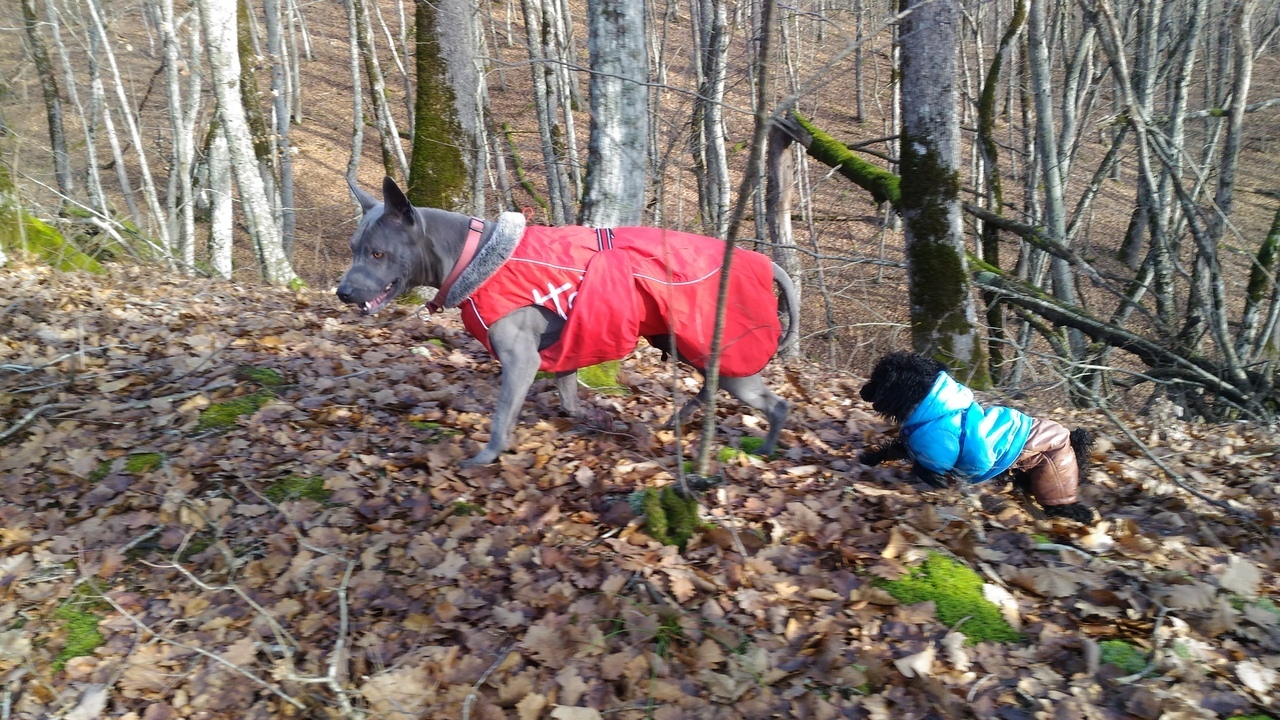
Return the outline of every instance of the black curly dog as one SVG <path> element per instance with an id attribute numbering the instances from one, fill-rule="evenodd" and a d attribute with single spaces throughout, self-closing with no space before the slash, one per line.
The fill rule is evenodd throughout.
<path id="1" fill-rule="evenodd" d="M 1094 518 L 1092 509 L 1075 499 L 1079 478 L 1087 478 L 1087 468 L 1094 440 L 1089 431 L 1081 428 L 1068 432 L 1059 424 L 1050 420 L 1033 419 L 1031 433 L 1014 463 L 997 477 L 1008 475 L 1024 494 L 1034 497 L 1048 515 L 1089 523 Z M 872 404 L 874 410 L 901 429 L 916 409 L 932 392 L 940 374 L 946 372 L 946 366 L 934 359 L 910 352 L 893 352 L 881 358 L 875 366 L 869 380 L 860 390 L 861 397 Z M 858 458 L 863 465 L 874 466 L 891 460 L 911 460 L 915 477 L 934 487 L 947 487 L 955 476 L 952 472 L 935 472 L 918 462 L 911 444 L 900 435 L 888 444 L 867 449 Z M 960 439 L 961 449 L 965 440 L 982 441 L 981 437 Z M 1011 412 L 1002 408 L 992 408 L 998 412 Z M 956 387 L 968 391 L 957 383 Z"/>

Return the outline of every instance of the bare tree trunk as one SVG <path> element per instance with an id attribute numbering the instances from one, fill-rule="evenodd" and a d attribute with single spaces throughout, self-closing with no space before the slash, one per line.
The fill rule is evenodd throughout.
<path id="1" fill-rule="evenodd" d="M 90 118 L 101 112 L 103 127 L 112 154 L 112 163 L 116 173 L 117 183 L 120 187 L 130 218 L 137 228 L 145 228 L 145 221 L 136 202 L 124 159 L 123 150 L 116 132 L 109 105 L 107 103 L 96 51 L 105 41 L 98 32 L 96 27 L 90 25 L 91 51 L 88 55 L 88 61 L 90 76 Z"/>
<path id="2" fill-rule="evenodd" d="M 989 375 L 968 276 L 959 195 L 960 136 L 956 102 L 958 6 L 955 0 L 900 0 L 905 15 L 900 27 L 901 77 L 903 98 L 903 123 L 899 154 L 901 165 L 900 195 L 905 234 L 913 344 L 916 350 L 948 361 L 962 380 L 985 388 Z"/>
<path id="3" fill-rule="evenodd" d="M 349 61 L 352 83 L 352 121 L 351 150 L 346 173 L 347 180 L 352 184 L 357 184 L 357 176 L 363 145 L 364 115 L 362 81 L 360 75 L 360 61 L 358 19 L 358 11 L 355 0 L 344 0 L 344 6 L 347 14 L 349 38 Z"/>
<path id="4" fill-rule="evenodd" d="M 1046 31 L 1045 0 L 1030 0 L 1028 31 L 1028 65 L 1030 72 L 1036 113 L 1036 141 L 1035 145 L 1044 192 L 1044 223 L 1051 237 L 1061 244 L 1066 243 L 1066 215 L 1062 158 L 1058 151 L 1058 137 L 1054 122 L 1053 91 L 1049 65 Z M 1053 294 L 1067 303 L 1076 304 L 1076 290 L 1070 266 L 1059 258 L 1050 259 Z M 1086 340 L 1080 332 L 1073 332 L 1071 336 L 1070 348 L 1074 357 L 1080 357 L 1084 350 Z"/>
<path id="5" fill-rule="evenodd" d="M 94 28 L 101 41 L 101 49 L 113 76 L 115 90 L 120 106 L 121 114 L 137 153 L 144 197 L 155 224 L 161 248 L 167 254 L 173 251 L 163 211 L 160 205 L 141 136 L 132 107 L 125 92 L 122 78 L 115 60 L 115 56 L 107 37 L 98 0 L 87 0 L 86 5 L 89 11 Z"/>
<path id="6" fill-rule="evenodd" d="M 271 205 L 261 176 L 241 98 L 241 71 L 237 41 L 236 0 L 201 0 L 200 7 L 211 77 L 217 100 L 217 112 L 221 127 L 226 135 L 232 167 L 248 229 L 257 251 L 264 279 L 274 285 L 293 285 L 300 282 L 285 253 L 279 230 L 275 225 Z"/>
<path id="7" fill-rule="evenodd" d="M 757 87 L 756 110 L 754 120 L 754 129 L 747 168 L 742 177 L 737 200 L 730 217 L 725 238 L 725 251 L 721 269 L 711 347 L 705 375 L 706 404 L 704 408 L 704 426 L 696 466 L 699 475 L 708 476 L 716 425 L 716 400 L 719 384 L 718 372 L 720 365 L 727 300 L 727 294 L 736 238 L 746 206 L 753 193 L 753 186 L 759 177 L 769 130 L 771 123 L 767 103 L 772 94 L 770 79 L 770 58 L 774 17 L 774 0 L 764 0 L 761 15 L 759 55 L 760 81 Z"/>
<path id="8" fill-rule="evenodd" d="M 864 5 L 864 0 L 854 0 L 854 8 L 856 28 L 856 34 L 855 41 L 857 45 L 854 56 L 855 86 L 855 120 L 859 123 L 865 122 L 866 116 L 864 94 L 863 67 L 864 19 L 865 12 Z"/>
<path id="9" fill-rule="evenodd" d="M 790 134 L 783 128 L 775 126 L 768 133 L 766 170 L 765 217 L 774 260 L 793 279 L 796 295 L 796 302 L 800 303 L 803 284 L 801 280 L 802 267 L 795 243 L 791 217 L 793 192 L 796 176 L 795 145 Z M 783 352 L 788 357 L 798 357 L 800 353 L 800 343 L 794 343 Z M 827 335 L 830 341 L 830 328 Z"/>
<path id="10" fill-rule="evenodd" d="M 582 185 L 576 135 L 576 124 L 572 111 L 582 104 L 581 92 L 576 81 L 576 76 L 571 73 L 570 66 L 577 66 L 568 29 L 571 25 L 568 4 L 559 0 L 545 0 L 542 4 L 545 20 L 545 26 L 548 30 L 544 43 L 546 57 L 556 59 L 549 67 L 555 79 L 549 86 L 552 90 L 550 96 L 555 99 L 551 112 L 562 115 L 565 134 L 562 145 L 558 150 L 568 161 L 559 165 L 563 174 L 560 185 L 568 191 L 565 200 L 567 217 L 573 217 L 573 208 L 581 194 Z"/>
<path id="11" fill-rule="evenodd" d="M 194 143 L 191 126 L 186 122 L 188 114 L 181 87 L 181 68 L 186 64 L 182 54 L 181 41 L 175 28 L 173 0 L 160 0 L 160 31 L 164 49 L 166 86 L 173 147 L 173 158 L 171 170 L 171 187 L 176 186 L 167 203 L 167 218 L 172 236 L 176 238 L 174 252 L 183 271 L 189 271 L 195 264 L 195 245 L 194 202 L 191 173 L 194 156 Z M 189 101 L 198 105 L 199 99 L 198 92 Z M 188 70 L 198 74 L 198 69 Z"/>
<path id="12" fill-rule="evenodd" d="M 537 113 L 542 152 L 548 184 L 548 191 L 553 225 L 565 225 L 569 209 L 565 204 L 566 188 L 561 188 L 561 175 L 552 132 L 556 125 L 556 117 L 551 107 L 549 90 L 553 77 L 548 68 L 542 37 L 545 33 L 541 2 L 551 0 L 522 0 L 528 46 L 530 55 L 535 107 Z"/>
<path id="13" fill-rule="evenodd" d="M 86 182 L 90 207 L 104 215 L 108 212 L 108 206 L 99 171 L 95 132 L 96 123 L 93 113 L 82 106 L 77 88 L 72 62 L 61 36 L 62 19 L 54 0 L 45 0 L 45 9 L 51 25 L 51 33 L 63 73 L 63 80 L 68 98 L 75 112 L 81 119 L 81 124 L 85 139 L 86 167 Z"/>
<path id="14" fill-rule="evenodd" d="M 1002 68 L 1010 46 L 1020 32 L 1026 18 L 1026 0 L 1015 0 L 1013 13 L 996 49 L 980 92 L 978 106 L 978 145 L 981 151 L 987 210 L 1003 216 L 1003 183 L 995 134 L 996 116 L 996 100 Z M 984 292 L 984 301 L 987 306 L 986 318 L 988 329 L 988 350 L 993 381 L 998 383 L 1003 373 L 1004 351 L 1007 340 L 1004 325 L 1004 311 L 990 294 Z M 991 223 L 983 223 L 981 234 L 982 259 L 990 265 L 1001 269 L 998 229 Z"/>
<path id="15" fill-rule="evenodd" d="M 36 14 L 33 0 L 21 0 L 27 43 L 36 71 L 41 83 L 45 106 L 47 125 L 54 161 L 55 181 L 64 200 L 72 196 L 74 187 L 63 122 L 62 106 L 55 71 L 39 29 L 39 20 Z M 50 22 L 56 21 L 51 15 Z"/>
<path id="16" fill-rule="evenodd" d="M 400 142 L 398 130 L 387 99 L 384 77 L 378 59 L 375 40 L 369 23 L 370 17 L 365 0 L 349 0 L 354 4 L 357 29 L 357 37 L 373 101 L 373 105 L 378 125 L 385 169 L 388 175 L 394 177 L 398 175 L 407 180 L 410 170 Z"/>
<path id="17" fill-rule="evenodd" d="M 646 40 L 644 4 L 626 0 L 587 0 L 589 57 L 592 71 L 590 84 L 591 129 L 585 190 L 578 223 L 597 227 L 610 227 L 639 224 L 642 218 L 647 179 L 649 128 L 648 66 L 645 46 Z"/>
<path id="18" fill-rule="evenodd" d="M 722 110 L 727 69 L 728 36 L 726 0 L 697 0 L 700 10 L 700 22 L 694 29 L 699 38 L 700 60 L 703 76 L 695 102 L 695 122 L 701 121 L 701 132 L 705 162 L 705 180 L 699 185 L 700 200 L 704 215 L 703 221 L 708 233 L 723 238 L 727 230 L 730 201 L 730 190 L 723 114 Z"/>
<path id="19" fill-rule="evenodd" d="M 207 146 L 208 188 L 210 203 L 209 236 L 207 249 L 210 267 L 215 274 L 228 279 L 232 276 L 233 223 L 232 172 L 227 140 L 220 124 L 215 122 L 212 126 Z"/>
<path id="20" fill-rule="evenodd" d="M 290 138 L 291 113 L 289 107 L 290 95 L 286 86 L 287 60 L 282 36 L 280 0 L 264 0 L 264 9 L 267 38 L 267 50 L 271 65 L 271 82 L 274 128 L 272 152 L 278 166 L 281 239 L 286 256 L 291 256 L 296 234 L 296 219 Z"/>

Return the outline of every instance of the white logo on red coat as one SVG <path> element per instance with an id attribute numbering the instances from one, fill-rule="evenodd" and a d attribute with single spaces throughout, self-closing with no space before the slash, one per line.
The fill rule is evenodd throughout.
<path id="1" fill-rule="evenodd" d="M 548 295 L 542 295 L 540 291 L 535 288 L 531 290 L 533 301 L 539 305 L 545 305 L 549 302 L 553 303 L 554 307 L 547 306 L 552 309 L 563 319 L 567 319 L 567 314 L 572 308 L 578 293 L 574 288 L 574 284 L 569 281 L 558 287 L 549 281 L 546 285 L 548 291 Z M 561 295 L 566 295 L 563 306 L 561 300 Z"/>

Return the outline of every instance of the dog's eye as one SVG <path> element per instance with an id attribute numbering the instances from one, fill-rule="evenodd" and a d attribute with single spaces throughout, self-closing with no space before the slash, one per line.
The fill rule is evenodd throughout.
<path id="1" fill-rule="evenodd" d="M 371 256 L 375 259 L 382 259 L 382 258 L 384 254 L 383 253 L 378 251 L 374 251 Z"/>

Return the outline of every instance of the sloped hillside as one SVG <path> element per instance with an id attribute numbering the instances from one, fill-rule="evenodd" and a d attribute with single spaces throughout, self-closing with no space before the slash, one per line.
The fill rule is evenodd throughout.
<path id="1" fill-rule="evenodd" d="M 671 371 L 648 349 L 622 363 L 623 394 L 591 396 L 616 422 L 606 433 L 560 417 L 549 381 L 535 385 L 518 429 L 518 449 L 493 467 L 462 471 L 456 465 L 485 438 L 498 369 L 452 317 L 421 319 L 408 307 L 361 319 L 322 293 L 278 291 L 117 267 L 104 279 L 21 265 L 0 272 L 0 715 L 11 718 L 560 718 L 1059 718 L 1275 716 L 1280 654 L 1275 478 L 1280 441 L 1274 428 L 1185 426 L 1154 412 L 1120 420 L 1132 437 L 1099 413 L 1038 410 L 1101 436 L 1087 498 L 1106 519 L 1093 528 L 1036 522 L 1010 494 L 990 487 L 970 506 L 955 492 L 927 492 L 907 481 L 904 467 L 861 468 L 854 457 L 887 429 L 857 398 L 858 379 L 799 363 L 770 370 L 773 385 L 797 405 L 779 459 L 722 454 L 726 482 L 703 496 L 703 525 L 683 549 L 654 542 L 629 502 L 636 491 L 672 483 L 676 440 L 661 424 L 671 412 Z M 756 420 L 731 403 L 721 414 L 723 442 L 759 434 Z"/>

